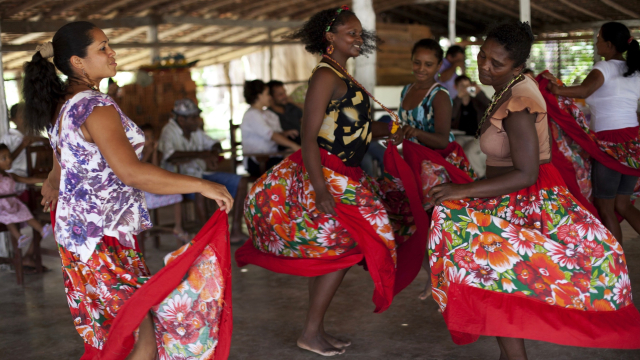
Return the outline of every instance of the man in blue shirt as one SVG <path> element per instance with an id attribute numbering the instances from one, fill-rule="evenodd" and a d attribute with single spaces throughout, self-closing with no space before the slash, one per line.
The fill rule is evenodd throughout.
<path id="1" fill-rule="evenodd" d="M 458 76 L 456 71 L 459 67 L 464 74 L 465 68 L 465 49 L 457 45 L 453 45 L 447 50 L 445 58 L 444 58 L 440 69 L 434 78 L 448 90 L 451 98 L 455 99 L 457 95 L 457 91 L 455 85 L 455 80 Z"/>

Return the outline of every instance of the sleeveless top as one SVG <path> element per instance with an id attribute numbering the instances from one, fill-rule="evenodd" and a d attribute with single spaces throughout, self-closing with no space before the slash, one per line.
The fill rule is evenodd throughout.
<path id="1" fill-rule="evenodd" d="M 436 94 L 440 91 L 444 91 L 449 98 L 449 92 L 443 85 L 436 83 L 434 87 L 427 93 L 421 103 L 413 109 L 409 110 L 403 108 L 402 105 L 405 97 L 408 91 L 414 84 L 405 85 L 401 93 L 400 104 L 398 110 L 398 114 L 402 124 L 406 124 L 426 132 L 434 133 L 435 131 L 434 124 L 435 126 L 434 111 L 432 104 Z M 450 132 L 449 137 L 449 143 L 455 140 L 454 134 Z M 412 138 L 411 141 L 418 142 L 416 138 Z"/>
<path id="2" fill-rule="evenodd" d="M 330 68 L 347 84 L 347 92 L 343 97 L 337 100 L 331 100 L 326 110 L 323 122 L 317 140 L 319 147 L 340 158 L 346 166 L 355 167 L 359 166 L 368 148 L 372 138 L 371 119 L 371 109 L 369 97 L 362 89 L 327 63 L 321 62 L 316 67 L 313 72 L 322 67 Z"/>
<path id="3" fill-rule="evenodd" d="M 96 145 L 85 140 L 81 127 L 96 106 L 113 106 L 119 113 L 126 135 L 137 155 L 141 159 L 145 137 L 143 132 L 130 119 L 124 115 L 114 100 L 107 95 L 93 90 L 88 90 L 77 94 L 63 105 L 55 125 L 49 127 L 48 131 L 50 142 L 61 168 L 59 198 L 56 211 L 55 226 L 55 239 L 63 247 L 80 257 L 81 261 L 87 261 L 104 235 L 117 238 L 122 245 L 133 248 L 135 239 L 133 235 L 151 227 L 150 221 L 143 192 L 124 184 L 115 174 L 109 166 Z"/>
<path id="4" fill-rule="evenodd" d="M 514 166 L 511 157 L 509 140 L 506 132 L 503 127 L 503 121 L 512 112 L 517 112 L 525 110 L 536 115 L 535 126 L 539 143 L 539 159 L 541 163 L 548 162 L 551 157 L 551 148 L 549 131 L 547 119 L 547 109 L 545 101 L 540 92 L 536 81 L 524 75 L 524 79 L 517 82 L 503 97 L 497 105 L 497 109 L 490 116 L 483 126 L 480 142 L 481 151 L 487 155 L 486 165 L 491 166 L 503 167 Z"/>

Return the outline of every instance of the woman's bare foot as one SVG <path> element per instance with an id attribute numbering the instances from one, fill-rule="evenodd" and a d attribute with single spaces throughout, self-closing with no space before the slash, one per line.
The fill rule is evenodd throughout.
<path id="1" fill-rule="evenodd" d="M 425 300 L 432 296 L 432 291 L 431 282 L 429 281 L 428 280 L 423 291 L 419 296 L 420 301 L 421 300 Z"/>
<path id="2" fill-rule="evenodd" d="M 335 337 L 323 331 L 322 335 L 327 342 L 336 348 L 341 349 L 343 349 L 351 345 L 351 342 L 346 340 L 342 340 Z"/>
<path id="3" fill-rule="evenodd" d="M 318 354 L 324 356 L 333 356 L 342 354 L 346 351 L 344 349 L 340 349 L 331 345 L 320 333 L 316 336 L 312 337 L 306 337 L 302 335 L 297 341 L 297 346 L 301 348 Z"/>
<path id="4" fill-rule="evenodd" d="M 230 235 L 230 243 L 235 245 L 238 244 L 243 244 L 249 237 L 248 235 L 243 233 L 244 232 L 235 232 Z"/>

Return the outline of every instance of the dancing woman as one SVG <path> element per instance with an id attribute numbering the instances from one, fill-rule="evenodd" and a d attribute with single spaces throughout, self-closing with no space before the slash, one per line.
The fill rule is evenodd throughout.
<path id="1" fill-rule="evenodd" d="M 405 158 L 421 181 L 424 210 L 430 210 L 433 206 L 428 194 L 432 187 L 438 184 L 453 181 L 457 183 L 466 183 L 471 182 L 475 175 L 460 145 L 456 143 L 453 135 L 450 131 L 452 115 L 452 101 L 446 88 L 435 81 L 435 76 L 442 65 L 443 51 L 439 44 L 434 39 L 422 39 L 414 44 L 411 55 L 412 65 L 412 73 L 417 81 L 404 87 L 401 94 L 398 114 L 401 120 L 405 139 L 414 141 L 417 145 L 405 140 L 404 149 Z M 428 280 L 425 289 L 420 295 L 420 299 L 424 300 L 431 295 L 431 284 Z M 424 270 L 430 272 L 428 258 L 424 259 L 423 264 Z"/>
<path id="2" fill-rule="evenodd" d="M 534 38 L 528 23 L 505 23 L 490 29 L 477 57 L 480 81 L 495 88 L 496 92 L 479 127 L 481 148 L 487 155 L 487 179 L 464 185 L 448 184 L 435 186 L 431 192 L 435 202 L 441 204 L 434 209 L 429 244 L 434 299 L 438 302 L 454 342 L 464 344 L 475 341 L 480 335 L 497 336 L 502 360 L 527 359 L 523 338 L 575 346 L 617 348 L 640 348 L 640 314 L 632 303 L 630 283 L 623 250 L 609 231 L 570 194 L 557 170 L 550 162 L 551 155 L 545 102 L 532 78 L 521 75 Z"/>
<path id="3" fill-rule="evenodd" d="M 598 141 L 604 145 L 615 146 L 623 151 L 615 151 L 618 159 L 606 155 L 606 164 L 593 158 L 592 163 L 591 181 L 593 186 L 594 204 L 603 223 L 620 243 L 622 243 L 622 231 L 616 213 L 623 217 L 640 234 L 640 212 L 630 201 L 638 180 L 640 157 L 636 150 L 640 143 L 637 109 L 640 98 L 640 47 L 638 42 L 632 37 L 628 28 L 623 24 L 616 22 L 610 22 L 603 25 L 599 31 L 596 44 L 597 53 L 605 59 L 597 63 L 581 85 L 567 87 L 559 86 L 555 77 L 546 71 L 541 75 L 550 81 L 546 88 L 553 94 L 566 97 L 586 99 L 591 111 L 590 127 Z M 636 170 L 620 164 L 636 164 Z"/>
<path id="4" fill-rule="evenodd" d="M 34 133 L 41 133 L 46 127 L 54 153 L 54 167 L 43 187 L 45 209 L 51 206 L 56 239 L 61 257 L 67 297 L 74 323 L 85 344 L 84 359 L 157 359 L 175 359 L 187 356 L 197 359 L 226 359 L 230 340 L 230 306 L 227 217 L 218 212 L 194 240 L 169 256 L 167 266 L 152 278 L 137 245 L 135 235 L 151 226 L 143 191 L 159 194 L 190 193 L 197 192 L 216 201 L 227 214 L 233 205 L 233 199 L 223 185 L 169 172 L 141 160 L 145 134 L 119 108 L 115 101 L 96 90 L 100 80 L 116 75 L 115 55 L 104 32 L 89 22 L 72 22 L 59 29 L 51 42 L 39 46 L 31 61 L 25 64 L 24 94 L 26 123 Z M 69 78 L 63 85 L 56 73 L 56 68 Z"/>
<path id="5" fill-rule="evenodd" d="M 309 83 L 302 123 L 302 148 L 266 173 L 254 185 L 245 204 L 245 218 L 252 239 L 235 253 L 239 266 L 251 263 L 276 272 L 309 277 L 310 305 L 305 325 L 297 343 L 299 347 L 327 356 L 341 354 L 350 343 L 325 333 L 323 319 L 330 303 L 348 269 L 364 260 L 375 285 L 374 300 L 377 312 L 384 311 L 390 304 L 394 294 L 410 283 L 418 272 L 426 246 L 427 227 L 422 224 L 426 216 L 421 207 L 418 189 L 410 169 L 391 145 L 384 157 L 393 156 L 393 161 L 385 162 L 385 172 L 404 166 L 400 179 L 390 180 L 379 184 L 367 176 L 359 166 L 372 138 L 387 136 L 395 143 L 402 141 L 402 131 L 391 134 L 392 126 L 371 120 L 370 94 L 345 70 L 347 60 L 375 50 L 375 35 L 363 30 L 360 21 L 347 7 L 318 12 L 293 37 L 302 41 L 309 52 L 323 55 L 323 59 L 314 70 Z M 409 212 L 401 213 L 402 207 L 385 206 L 389 198 L 399 204 L 408 197 L 411 203 Z"/>

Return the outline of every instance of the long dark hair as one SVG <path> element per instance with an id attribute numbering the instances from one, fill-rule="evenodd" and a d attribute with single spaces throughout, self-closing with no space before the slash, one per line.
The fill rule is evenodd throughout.
<path id="1" fill-rule="evenodd" d="M 87 57 L 87 48 L 93 41 L 90 31 L 97 27 L 90 22 L 80 21 L 66 24 L 55 33 L 52 43 L 54 52 L 53 63 L 44 58 L 39 51 L 34 54 L 31 61 L 24 63 L 24 77 L 23 96 L 25 103 L 24 119 L 27 130 L 38 135 L 50 124 L 57 106 L 66 94 L 65 85 L 56 73 L 56 68 L 70 79 L 78 79 L 70 62 L 72 56 L 83 58 Z"/>
<path id="2" fill-rule="evenodd" d="M 612 43 L 614 46 L 617 52 L 622 53 L 627 52 L 626 57 L 627 72 L 622 76 L 627 77 L 632 75 L 640 70 L 640 46 L 637 40 L 633 39 L 629 30 L 624 24 L 617 22 L 608 22 L 601 26 L 601 35 L 604 40 Z"/>

